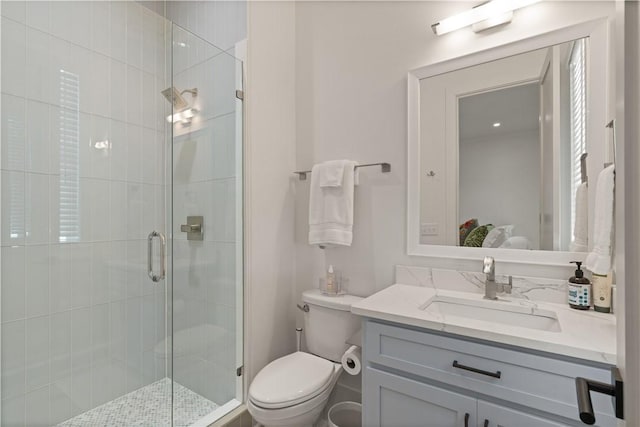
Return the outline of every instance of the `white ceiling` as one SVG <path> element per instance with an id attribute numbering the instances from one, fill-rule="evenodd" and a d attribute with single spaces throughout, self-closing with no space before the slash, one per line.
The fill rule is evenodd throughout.
<path id="1" fill-rule="evenodd" d="M 466 97 L 459 99 L 460 135 L 460 140 L 523 131 L 537 130 L 539 126 L 539 86 L 537 82 L 523 85 L 496 90 Z M 495 122 L 501 123 L 500 127 L 492 127 Z"/>

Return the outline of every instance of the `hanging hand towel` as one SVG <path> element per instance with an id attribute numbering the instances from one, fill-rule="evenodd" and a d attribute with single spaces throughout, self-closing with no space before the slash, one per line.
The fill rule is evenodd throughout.
<path id="1" fill-rule="evenodd" d="M 343 160 L 333 160 L 322 163 L 320 168 L 318 168 L 318 175 L 319 185 L 321 188 L 332 187 L 341 187 L 342 185 L 345 167 L 349 161 Z"/>
<path id="2" fill-rule="evenodd" d="M 575 219 L 573 240 L 570 246 L 570 251 L 575 252 L 587 252 L 588 248 L 588 186 L 586 182 L 584 182 L 577 188 L 575 196 Z"/>
<path id="3" fill-rule="evenodd" d="M 350 246 L 352 241 L 354 195 L 354 188 L 357 172 L 355 168 L 358 162 L 345 160 L 321 163 L 313 166 L 311 175 L 309 213 L 309 244 L 324 247 L 336 245 Z M 342 175 L 341 181 L 337 182 L 337 175 Z"/>
<path id="4" fill-rule="evenodd" d="M 611 165 L 603 170 L 598 177 L 595 198 L 595 207 L 593 235 L 593 246 L 592 251 L 587 257 L 585 264 L 587 269 L 596 274 L 603 275 L 607 275 L 611 269 L 611 242 L 613 226 L 614 200 L 615 170 L 615 165 Z"/>

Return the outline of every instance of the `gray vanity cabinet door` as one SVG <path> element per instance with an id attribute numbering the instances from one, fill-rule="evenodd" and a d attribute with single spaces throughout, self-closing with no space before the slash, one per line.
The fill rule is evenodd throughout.
<path id="1" fill-rule="evenodd" d="M 445 390 L 406 378 L 367 367 L 364 373 L 363 386 L 366 391 L 363 395 L 363 426 L 368 427 L 476 427 L 477 400 L 460 394 Z"/>
<path id="2" fill-rule="evenodd" d="M 485 426 L 485 420 L 489 421 L 486 427 L 567 427 L 568 425 L 552 421 L 512 409 L 496 405 L 482 401 L 478 401 L 478 425 Z"/>

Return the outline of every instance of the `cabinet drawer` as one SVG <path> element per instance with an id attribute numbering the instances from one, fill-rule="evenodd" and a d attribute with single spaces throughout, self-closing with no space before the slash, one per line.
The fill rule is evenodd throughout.
<path id="1" fill-rule="evenodd" d="M 450 427 L 474 427 L 478 425 L 476 416 L 477 408 L 477 400 L 462 394 L 441 389 L 430 385 L 378 370 L 368 366 L 363 373 L 363 387 L 366 391 L 363 395 L 363 425 L 367 427 L 423 427 L 427 426 Z"/>
<path id="2" fill-rule="evenodd" d="M 605 367 L 591 366 L 529 353 L 475 342 L 381 323 L 367 321 L 365 325 L 364 354 L 366 365 L 377 364 L 488 396 L 561 416 L 573 420 L 578 420 L 578 413 L 575 384 L 575 378 L 579 376 L 610 383 L 610 371 Z M 593 405 L 596 412 L 597 425 L 605 427 L 616 426 L 616 422 L 610 397 L 592 393 Z M 466 370 L 467 367 L 478 371 Z"/>
<path id="3" fill-rule="evenodd" d="M 478 425 L 487 425 L 487 427 L 569 427 L 567 424 L 563 424 L 536 416 L 534 415 L 493 404 L 482 401 L 478 401 Z"/>

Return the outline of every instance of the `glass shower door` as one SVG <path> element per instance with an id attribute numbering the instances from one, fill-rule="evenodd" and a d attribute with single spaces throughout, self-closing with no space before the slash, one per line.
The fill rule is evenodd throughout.
<path id="1" fill-rule="evenodd" d="M 0 170 L 1 370 L 1 426 L 171 425 L 170 341 L 167 336 L 167 281 L 150 281 L 147 271 L 147 238 L 150 231 L 166 232 L 166 153 L 167 141 L 166 104 L 160 92 L 167 86 L 165 43 L 170 39 L 165 19 L 133 1 L 0 2 L 2 51 Z M 158 239 L 153 239 L 154 274 L 160 275 Z"/>
<path id="2" fill-rule="evenodd" d="M 242 106 L 241 101 L 242 77 L 242 63 L 230 52 L 223 51 L 174 24 L 172 30 L 171 66 L 172 87 L 163 93 L 173 103 L 173 110 L 166 120 L 172 124 L 172 141 L 169 148 L 171 170 L 170 209 L 171 238 L 170 243 L 170 307 L 173 354 L 171 370 L 173 382 L 173 425 L 187 425 L 199 420 L 199 424 L 207 425 L 240 403 L 242 396 L 242 315 Z"/>

